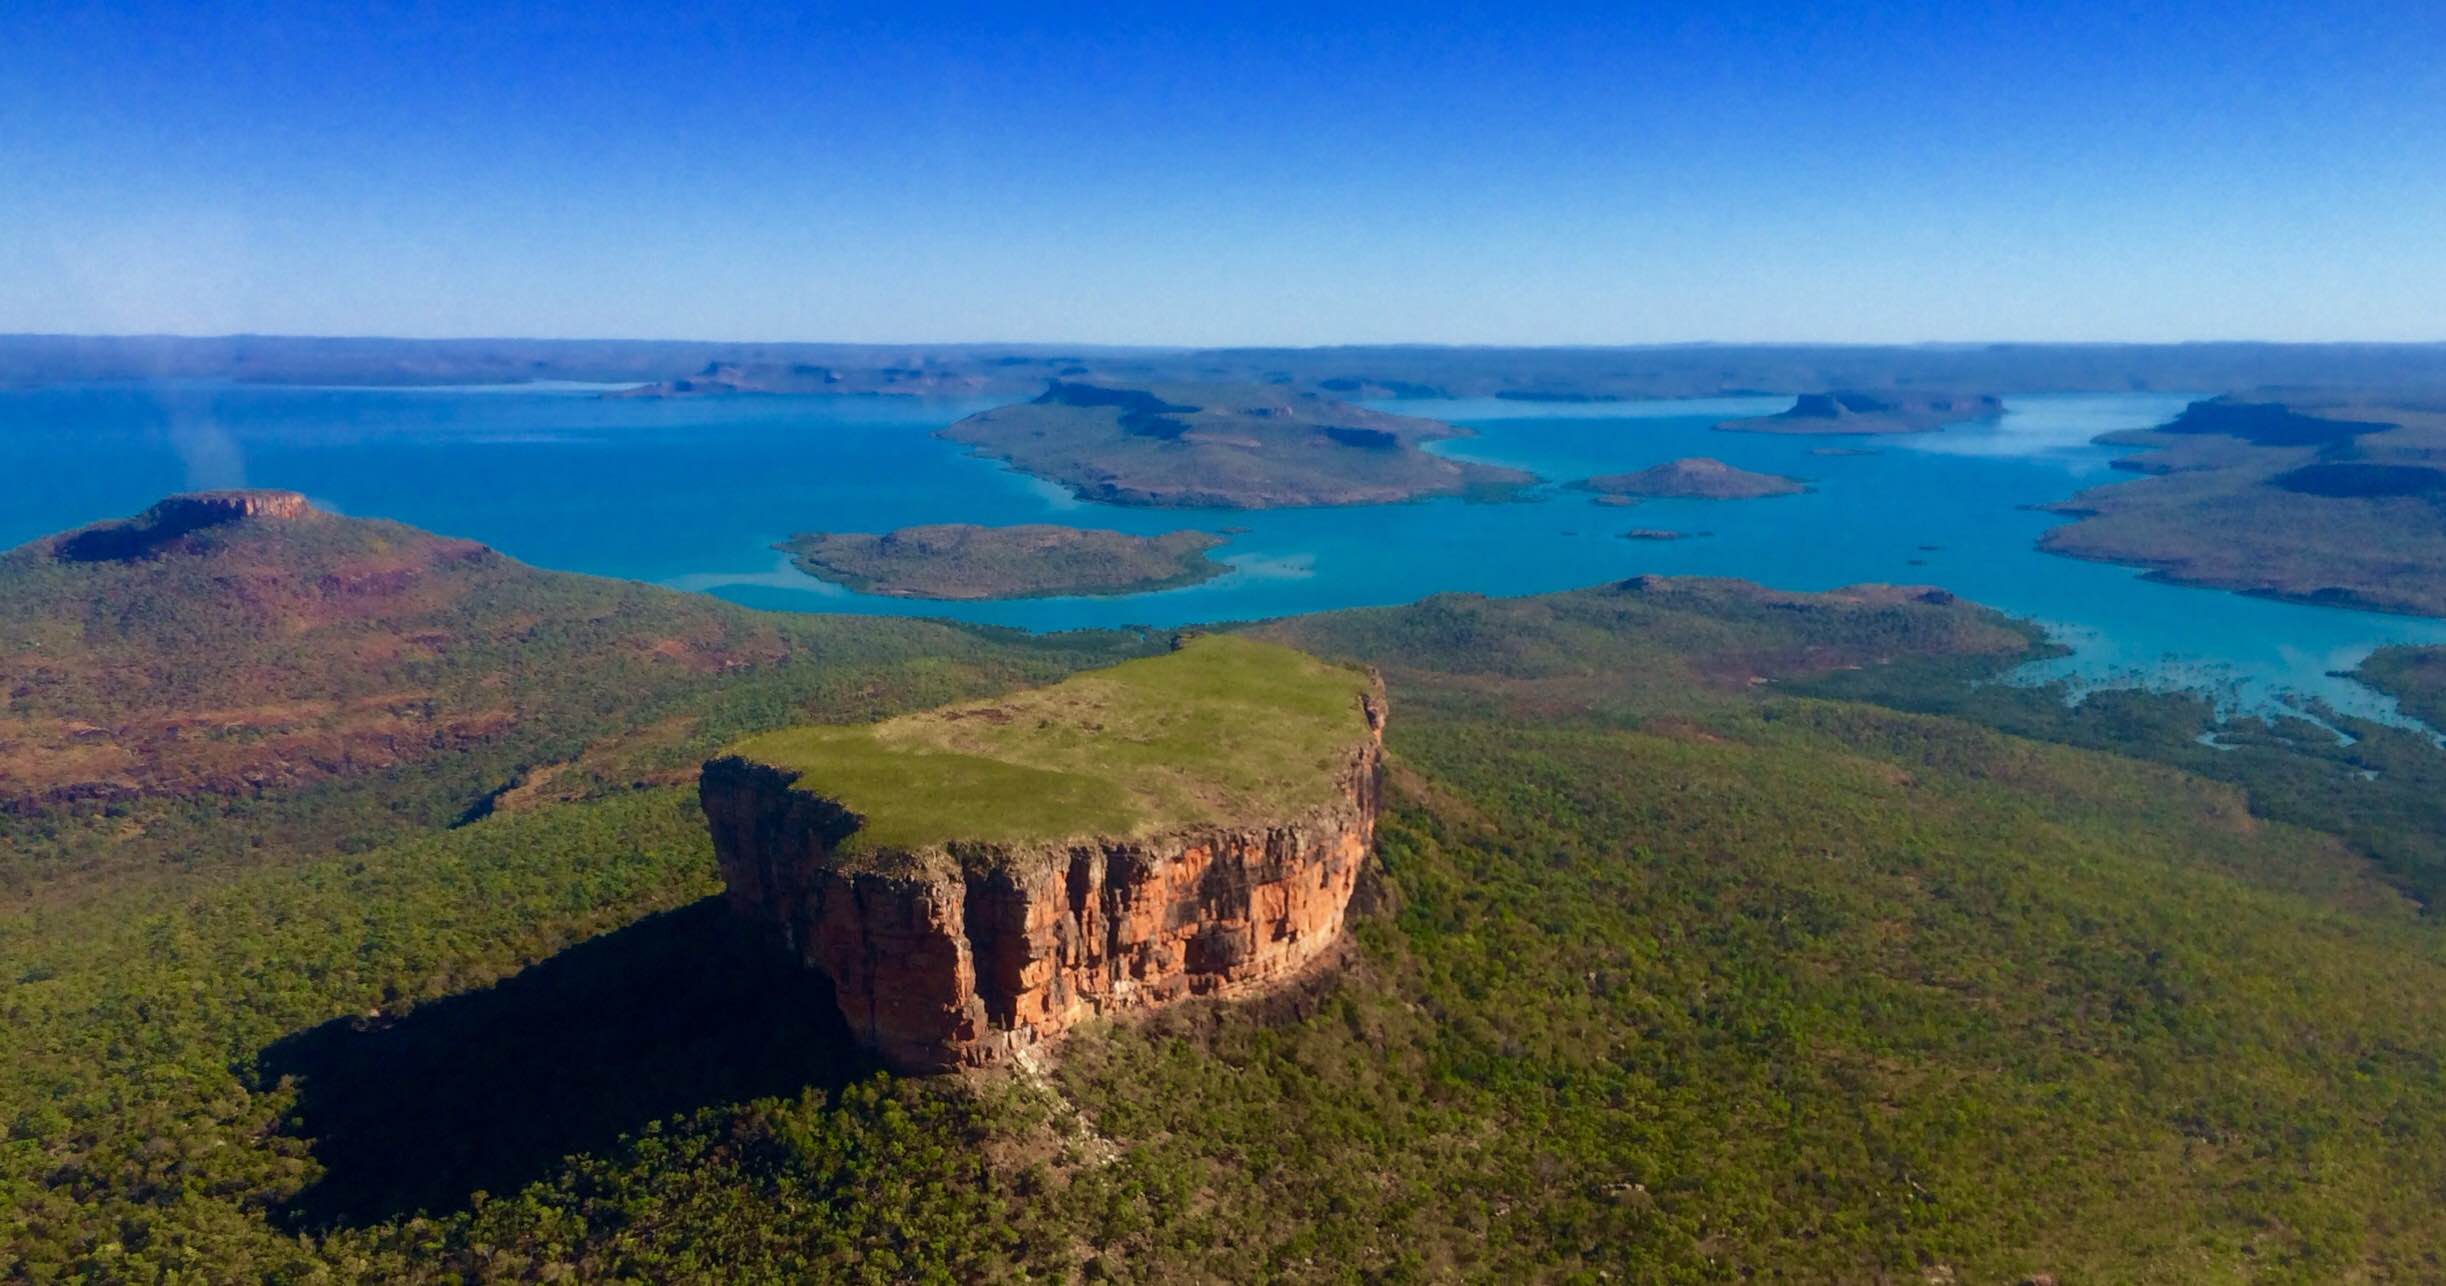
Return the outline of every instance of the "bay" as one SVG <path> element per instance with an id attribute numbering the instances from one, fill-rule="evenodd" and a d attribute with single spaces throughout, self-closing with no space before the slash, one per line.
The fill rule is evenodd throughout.
<path id="1" fill-rule="evenodd" d="M 1038 630 L 1117 625 L 1168 626 L 1407 602 L 1435 593 L 1525 594 L 1596 584 L 1644 573 L 1738 577 L 1797 591 L 1873 582 L 1935 585 L 2047 626 L 2072 654 L 2025 669 L 2018 678 L 2207 690 L 2227 709 L 2262 711 L 2314 699 L 2353 714 L 2397 718 L 2385 697 L 2337 675 L 2382 643 L 2446 643 L 2446 622 L 2310 606 L 2152 581 L 2133 569 L 2042 555 L 2033 543 L 2058 518 L 2029 508 L 2121 476 L 2096 434 L 2162 422 L 2189 399 L 2172 393 L 2010 397 L 2002 421 L 1919 435 L 1822 439 L 1715 432 L 1716 420 L 1778 410 L 1780 398 L 1574 405 L 1440 400 L 1380 404 L 1469 426 L 1477 435 L 1438 446 L 1453 456 L 1528 469 L 1553 483 L 1512 504 L 1439 500 L 1400 505 L 1241 512 L 1134 509 L 1085 503 L 932 436 L 978 405 L 889 399 L 763 396 L 668 400 L 609 398 L 600 387 L 321 389 L 218 383 L 147 383 L 0 391 L 0 545 L 135 511 L 170 491 L 223 486 L 290 487 L 333 509 L 476 539 L 538 566 L 661 583 L 771 609 L 930 615 Z M 1217 552 L 1234 572 L 1191 588 L 1123 597 L 936 603 L 854 594 L 797 573 L 771 545 L 797 530 L 869 531 L 948 522 L 1062 522 L 1139 532 L 1240 527 Z M 1656 501 L 1602 508 L 1561 482 L 1700 455 L 1808 481 L 1808 494 L 1751 501 Z M 1711 533 L 1678 541 L 1624 540 L 1633 527 Z"/>

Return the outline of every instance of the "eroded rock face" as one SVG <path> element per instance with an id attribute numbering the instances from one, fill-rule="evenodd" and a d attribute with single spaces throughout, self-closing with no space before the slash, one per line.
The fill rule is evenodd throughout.
<path id="1" fill-rule="evenodd" d="M 957 875 L 898 875 L 836 869 L 833 849 L 857 827 L 856 817 L 769 766 L 729 757 L 706 764 L 700 791 L 733 910 L 775 932 L 806 966 L 825 972 L 851 1029 L 896 1070 L 926 1072 L 992 1064 L 1097 1015 L 1170 1003 L 1187 997 L 1247 994 L 1294 975 L 1338 940 L 1356 878 L 1374 843 L 1383 709 L 1380 695 L 1367 704 L 1369 735 L 1352 750 L 1330 802 L 1265 825 L 1187 827 L 1147 839 L 1078 841 L 1025 850 L 989 845 L 955 848 Z"/>
<path id="2" fill-rule="evenodd" d="M 133 519 L 98 524 L 59 538 L 54 545 L 55 557 L 72 562 L 127 561 L 155 554 L 197 530 L 252 520 L 287 521 L 303 518 L 314 511 L 305 496 L 297 492 L 274 490 L 229 490 L 179 494 L 167 497 Z"/>

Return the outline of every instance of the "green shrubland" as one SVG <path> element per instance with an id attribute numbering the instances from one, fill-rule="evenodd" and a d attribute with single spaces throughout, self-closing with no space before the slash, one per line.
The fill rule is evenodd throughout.
<path id="1" fill-rule="evenodd" d="M 1451 599 L 1274 624 L 1261 633 L 1384 671 L 1390 693 L 1388 808 L 1342 964 L 1267 1002 L 1190 1006 L 1076 1035 L 1047 1075 L 914 1081 L 874 1073 L 825 1022 L 821 986 L 726 933 L 701 820 L 683 787 L 601 793 L 317 858 L 220 863 L 19 904 L 0 918 L 1 1274 L 30 1279 L 1104 1279 L 2020 1280 L 2203 1281 L 2431 1278 L 2446 1272 L 2446 955 L 2400 860 L 2309 800 L 2344 766 L 2302 729 L 2266 724 L 2196 762 L 2167 750 L 2201 714 L 2173 697 L 2068 707 L 1976 682 L 2028 646 L 2027 634 L 1967 605 L 1872 595 L 1806 599 L 1670 581 L 1529 600 Z M 2368 815 L 2415 837 L 2441 829 L 2408 789 Z M 2436 747 L 2407 737 L 2378 780 L 2435 771 Z"/>

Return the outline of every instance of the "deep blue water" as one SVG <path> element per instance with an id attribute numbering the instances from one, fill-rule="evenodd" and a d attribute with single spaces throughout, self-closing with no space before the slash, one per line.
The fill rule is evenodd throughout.
<path id="1" fill-rule="evenodd" d="M 1263 512 L 1151 511 L 1087 504 L 930 436 L 973 406 L 888 400 L 765 397 L 679 401 L 605 399 L 586 388 L 370 390 L 172 384 L 0 391 L 0 546 L 138 509 L 172 490 L 233 485 L 292 487 L 335 509 L 474 538 L 539 566 L 655 581 L 774 609 L 938 615 L 1039 629 L 1118 624 L 1166 625 L 1405 602 L 1442 590 L 1513 594 L 1581 586 L 1644 572 L 1737 576 L 1796 590 L 1867 581 L 1931 583 L 2047 625 L 2076 652 L 2033 673 L 2098 684 L 2197 685 L 2234 707 L 2264 709 L 2293 694 L 2380 716 L 2392 709 L 2368 689 L 2331 676 L 2385 641 L 2446 643 L 2446 622 L 2310 607 L 2152 582 L 2129 570 L 2039 554 L 2032 542 L 2055 518 L 2022 509 L 2116 477 L 2093 435 L 2163 421 L 2188 399 L 2166 395 L 2015 396 L 2002 423 L 1900 438 L 1818 439 L 1713 432 L 1714 420 L 1777 409 L 1780 399 L 1557 407 L 1490 401 L 1387 402 L 1387 407 L 1467 424 L 1481 435 L 1445 445 L 1450 454 L 1525 468 L 1556 482 L 1697 454 L 1809 480 L 1811 494 L 1748 502 L 1669 501 L 1606 509 L 1556 487 L 1523 504 L 1457 502 Z M 941 604 L 855 595 L 794 572 L 770 545 L 798 530 L 867 530 L 950 521 L 1060 521 L 1150 533 L 1182 526 L 1248 528 L 1216 552 L 1237 570 L 1200 586 L 1135 597 Z M 1623 540 L 1634 526 L 1712 532 L 1671 543 Z M 1815 455 L 1824 446 L 1858 446 L 1870 456 Z"/>

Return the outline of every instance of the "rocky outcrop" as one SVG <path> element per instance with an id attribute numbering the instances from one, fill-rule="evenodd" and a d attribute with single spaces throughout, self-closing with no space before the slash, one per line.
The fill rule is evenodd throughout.
<path id="1" fill-rule="evenodd" d="M 706 764 L 700 794 L 733 910 L 777 936 L 803 964 L 830 977 L 837 1006 L 861 1041 L 897 1070 L 927 1072 L 988 1065 L 1055 1037 L 1093 1016 L 1158 1006 L 1195 996 L 1236 996 L 1266 988 L 1301 971 L 1340 939 L 1347 903 L 1375 837 L 1383 705 L 1380 691 L 1366 702 L 1367 734 L 1350 752 L 1328 802 L 1263 824 L 1187 826 L 1145 838 L 1086 838 L 1029 847 L 948 845 L 953 863 L 836 862 L 837 848 L 859 827 L 859 818 L 782 770 L 734 756 Z"/>
<path id="2" fill-rule="evenodd" d="M 315 512 L 304 495 L 290 490 L 221 490 L 174 495 L 161 500 L 135 518 L 98 524 L 58 538 L 53 547 L 56 558 L 74 562 L 126 561 L 150 555 L 198 530 L 251 520 L 297 520 Z"/>
<path id="3" fill-rule="evenodd" d="M 1929 432 L 1954 424 L 1989 421 L 2003 415 L 2003 399 L 1992 394 L 1894 390 L 1845 390 L 1799 394 L 1791 407 L 1773 415 L 1724 421 L 1715 426 L 1722 430 L 1790 434 L 1873 434 Z"/>

